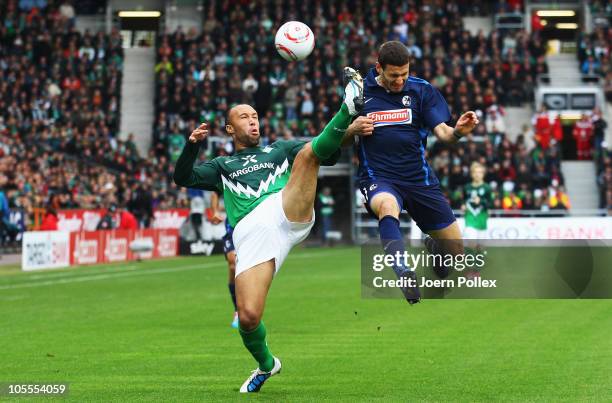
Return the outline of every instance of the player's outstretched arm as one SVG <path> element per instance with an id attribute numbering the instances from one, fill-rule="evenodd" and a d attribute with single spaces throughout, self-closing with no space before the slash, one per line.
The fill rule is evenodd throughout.
<path id="1" fill-rule="evenodd" d="M 464 136 L 472 132 L 475 127 L 480 123 L 475 112 L 470 111 L 465 113 L 459 118 L 455 127 L 454 128 L 449 126 L 445 123 L 441 123 L 436 126 L 433 131 L 437 138 L 441 141 L 453 144 L 455 143 Z"/>
<path id="2" fill-rule="evenodd" d="M 210 161 L 196 167 L 193 166 L 198 156 L 200 148 L 200 142 L 205 139 L 208 133 L 206 124 L 202 124 L 190 134 L 189 139 L 176 163 L 173 178 L 175 183 L 180 186 L 194 188 L 209 190 L 216 190 L 219 179 L 219 174 L 215 163 Z"/>
<path id="3" fill-rule="evenodd" d="M 219 195 L 217 192 L 213 191 L 211 194 L 211 199 L 210 203 L 211 205 L 212 215 L 209 220 L 213 225 L 216 225 L 222 222 L 223 222 L 223 217 L 221 216 L 220 207 L 220 202 L 219 204 L 220 199 Z"/>

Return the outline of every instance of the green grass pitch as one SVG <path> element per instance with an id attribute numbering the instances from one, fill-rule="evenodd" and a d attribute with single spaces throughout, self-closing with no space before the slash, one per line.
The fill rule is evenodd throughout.
<path id="1" fill-rule="evenodd" d="M 411 307 L 402 300 L 360 299 L 359 248 L 333 249 L 299 249 L 292 252 L 272 286 L 264 318 L 269 334 L 268 342 L 273 353 L 283 360 L 283 373 L 269 380 L 255 399 L 269 401 L 593 401 L 612 399 L 612 300 L 429 300 Z M 228 293 L 225 261 L 220 256 L 164 260 L 28 273 L 11 268 L 0 271 L 1 350 L 0 382 L 35 383 L 57 381 L 70 383 L 69 401 L 216 401 L 244 399 L 237 390 L 256 364 L 243 347 L 237 331 L 230 328 L 232 309 Z"/>

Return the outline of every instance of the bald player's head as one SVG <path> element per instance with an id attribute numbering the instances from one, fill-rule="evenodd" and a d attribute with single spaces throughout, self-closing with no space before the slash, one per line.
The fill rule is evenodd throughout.
<path id="1" fill-rule="evenodd" d="M 258 115 L 253 107 L 247 104 L 239 104 L 230 109 L 227 116 L 226 127 L 226 131 L 233 139 L 237 151 L 244 148 L 253 147 L 258 146 L 260 137 Z"/>

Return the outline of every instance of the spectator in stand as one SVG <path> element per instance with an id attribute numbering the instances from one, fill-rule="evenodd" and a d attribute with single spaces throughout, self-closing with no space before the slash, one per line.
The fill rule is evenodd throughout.
<path id="1" fill-rule="evenodd" d="M 525 146 L 527 152 L 531 152 L 536 145 L 535 134 L 532 128 L 529 124 L 523 124 L 521 134 L 517 138 L 517 143 Z"/>
<path id="2" fill-rule="evenodd" d="M 612 71 L 610 71 L 606 74 L 604 82 L 603 87 L 607 102 L 612 102 Z"/>
<path id="3" fill-rule="evenodd" d="M 561 120 L 561 114 L 557 113 L 554 119 L 554 121 L 552 129 L 552 136 L 555 142 L 555 144 L 557 144 L 561 142 L 563 138 L 563 130 Z"/>
<path id="4" fill-rule="evenodd" d="M 531 20 L 531 24 L 532 30 L 538 32 L 542 30 L 543 30 L 544 26 L 542 23 L 541 19 L 537 13 L 536 12 L 532 12 Z"/>
<path id="5" fill-rule="evenodd" d="M 70 1 L 63 1 L 59 8 L 59 11 L 62 17 L 66 19 L 69 23 L 70 27 L 74 26 L 75 22 L 75 11 Z"/>
<path id="6" fill-rule="evenodd" d="M 542 189 L 548 187 L 551 181 L 550 174 L 546 171 L 546 167 L 544 163 L 536 163 L 536 171 L 533 176 L 533 184 L 536 189 Z"/>
<path id="7" fill-rule="evenodd" d="M 159 74 L 164 72 L 171 75 L 174 73 L 174 68 L 172 63 L 169 59 L 168 56 L 164 55 L 161 61 L 155 65 L 155 73 Z"/>
<path id="8" fill-rule="evenodd" d="M 517 176 L 516 174 L 515 182 L 516 186 L 522 189 L 524 186 L 529 190 L 532 186 L 532 179 L 531 174 L 528 169 L 527 163 L 521 163 L 519 166 Z"/>
<path id="9" fill-rule="evenodd" d="M 127 230 L 138 230 L 138 223 L 136 219 L 133 214 L 128 211 L 124 206 L 119 207 L 119 224 L 118 229 Z"/>
<path id="10" fill-rule="evenodd" d="M 569 199 L 569 197 L 562 186 L 560 186 L 554 182 L 550 192 L 549 201 L 549 206 L 551 210 L 570 210 L 571 206 Z"/>
<path id="11" fill-rule="evenodd" d="M 593 57 L 594 56 L 588 56 L 586 60 L 583 63 L 581 67 L 581 72 L 585 75 L 599 75 L 601 71 L 601 67 L 600 62 Z"/>
<path id="12" fill-rule="evenodd" d="M 612 72 L 611 67 L 612 66 L 610 45 L 612 37 L 612 31 L 609 26 L 596 26 L 590 34 L 581 33 L 578 39 L 577 54 L 580 64 L 581 73 L 585 74 L 599 76 L 606 78 Z"/>
<path id="13" fill-rule="evenodd" d="M 108 208 L 103 216 L 99 222 L 96 229 L 99 230 L 111 230 L 117 227 L 115 223 L 115 217 L 117 210 L 116 205 L 112 204 Z"/>
<path id="14" fill-rule="evenodd" d="M 608 157 L 607 162 L 602 163 L 604 167 L 598 177 L 597 181 L 600 187 L 600 207 L 605 208 L 609 208 L 610 205 L 608 195 L 609 192 L 612 191 L 612 164 L 610 164 L 610 160 Z"/>
<path id="15" fill-rule="evenodd" d="M 494 95 L 492 98 L 492 103 L 486 110 L 485 126 L 488 133 L 495 133 L 504 134 L 506 129 L 505 128 L 505 123 L 504 118 L 505 114 L 505 110 L 500 106 L 496 102 L 496 98 Z"/>
<path id="16" fill-rule="evenodd" d="M 258 88 L 258 81 L 254 77 L 252 73 L 248 73 L 247 77 L 243 80 L 241 88 L 244 94 L 243 101 L 245 103 L 252 104 L 254 95 Z"/>
<path id="17" fill-rule="evenodd" d="M 593 112 L 592 118 L 593 126 L 593 134 L 594 146 L 598 156 L 599 157 L 602 152 L 602 144 L 605 140 L 606 130 L 608 126 L 607 121 L 603 117 L 601 110 L 599 108 L 595 108 Z"/>
<path id="18" fill-rule="evenodd" d="M 128 205 L 129 209 L 134 215 L 139 223 L 139 228 L 149 228 L 152 222 L 153 216 L 153 198 L 148 184 L 140 183 L 136 188 Z"/>
<path id="19" fill-rule="evenodd" d="M 50 206 L 48 206 L 45 212 L 45 215 L 39 228 L 40 231 L 54 231 L 58 230 L 58 219 L 57 214 L 55 209 Z"/>
<path id="20" fill-rule="evenodd" d="M 522 209 L 525 210 L 532 210 L 536 209 L 536 207 L 533 196 L 533 193 L 529 191 L 525 192 L 524 193 L 522 199 L 521 197 L 522 203 Z"/>
<path id="21" fill-rule="evenodd" d="M 256 109 L 262 116 L 266 116 L 267 113 L 273 100 L 272 95 L 272 87 L 268 79 L 267 75 L 263 74 L 259 79 L 258 85 L 257 89 L 254 94 L 254 100 Z"/>
<path id="22" fill-rule="evenodd" d="M 573 131 L 573 135 L 576 142 L 577 155 L 579 160 L 587 160 L 591 159 L 592 140 L 594 128 L 591 120 L 587 114 L 583 114 L 580 120 L 576 122 Z"/>
<path id="23" fill-rule="evenodd" d="M 8 200 L 4 192 L 0 190 L 0 242 L 0 246 L 4 246 L 5 243 L 11 243 L 15 241 L 19 232 L 19 229 L 16 224 L 11 221 L 11 213 Z M 2 176 L 0 178 L 0 188 L 1 190 L 6 181 L 6 177 Z"/>
<path id="24" fill-rule="evenodd" d="M 450 173 L 448 177 L 448 189 L 452 192 L 459 190 L 470 180 L 466 174 L 470 169 L 457 163 L 452 166 Z"/>
<path id="25" fill-rule="evenodd" d="M 502 204 L 502 208 L 505 210 L 519 210 L 523 208 L 523 204 L 521 199 L 513 192 L 515 191 L 510 191 L 503 197 Z"/>
<path id="26" fill-rule="evenodd" d="M 553 122 L 551 122 L 550 116 L 547 109 L 545 105 L 542 105 L 540 111 L 533 117 L 532 121 L 535 131 L 535 137 L 536 141 L 543 150 L 547 150 L 549 148 L 552 136 L 553 126 Z"/>
<path id="27" fill-rule="evenodd" d="M 512 164 L 512 160 L 508 159 L 505 159 L 502 163 L 501 168 L 499 172 L 499 175 L 502 181 L 514 183 L 514 181 L 516 177 L 516 171 L 513 165 Z"/>
<path id="28" fill-rule="evenodd" d="M 9 204 L 4 191 L 0 190 L 0 221 L 5 223 L 9 221 L 10 213 Z M 2 189 L 4 185 L 7 181 L 6 177 L 3 174 L 0 178 L 0 189 Z"/>

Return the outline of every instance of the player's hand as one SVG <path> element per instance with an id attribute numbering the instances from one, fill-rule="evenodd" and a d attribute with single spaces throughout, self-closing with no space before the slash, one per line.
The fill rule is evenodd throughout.
<path id="1" fill-rule="evenodd" d="M 468 134 L 472 132 L 475 127 L 479 124 L 479 120 L 475 112 L 469 111 L 461 115 L 456 124 L 455 129 L 459 134 L 463 136 Z"/>
<path id="2" fill-rule="evenodd" d="M 473 199 L 473 203 L 477 205 L 480 204 L 480 198 L 479 196 L 475 196 Z"/>
<path id="3" fill-rule="evenodd" d="M 212 216 L 211 216 L 209 220 L 213 225 L 217 225 L 223 222 L 224 221 L 224 217 L 218 212 L 214 212 Z"/>
<path id="4" fill-rule="evenodd" d="M 204 140 L 208 134 L 208 130 L 207 125 L 206 123 L 202 123 L 199 127 L 194 130 L 189 137 L 189 141 L 192 143 L 196 143 Z"/>
<path id="5" fill-rule="evenodd" d="M 373 134 L 374 127 L 373 124 L 373 120 L 364 116 L 360 116 L 352 122 L 348 129 L 352 134 L 359 136 L 369 136 Z"/>

